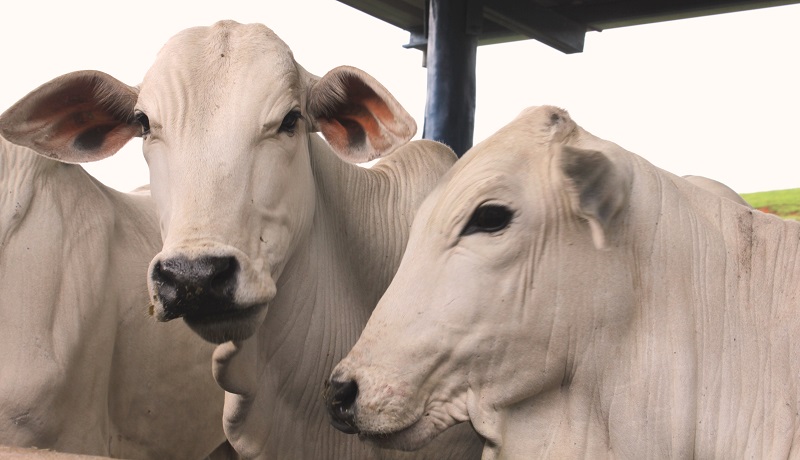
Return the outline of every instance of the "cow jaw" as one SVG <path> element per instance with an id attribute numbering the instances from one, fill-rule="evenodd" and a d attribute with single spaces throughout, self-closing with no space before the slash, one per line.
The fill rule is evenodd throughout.
<path id="1" fill-rule="evenodd" d="M 466 405 L 461 397 L 452 401 L 426 406 L 417 419 L 407 426 L 396 430 L 393 426 L 377 425 L 373 430 L 365 429 L 359 432 L 359 438 L 363 441 L 374 444 L 381 448 L 408 451 L 414 451 L 419 450 L 448 428 L 469 419 L 466 410 Z"/>

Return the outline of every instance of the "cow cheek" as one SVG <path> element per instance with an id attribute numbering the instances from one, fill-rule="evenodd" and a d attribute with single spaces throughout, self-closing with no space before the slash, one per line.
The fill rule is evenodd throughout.
<path id="1" fill-rule="evenodd" d="M 267 168 L 261 181 L 253 186 L 253 192 L 249 205 L 251 212 L 244 214 L 249 218 L 247 228 L 255 229 L 250 238 L 252 254 L 256 254 L 263 268 L 268 271 L 277 279 L 283 269 L 286 260 L 300 248 L 305 246 L 313 221 L 315 209 L 315 199 L 312 176 L 303 167 L 303 160 L 297 159 L 280 166 L 281 174 L 276 174 L 273 168 Z"/>
<path id="2" fill-rule="evenodd" d="M 166 238 L 172 211 L 171 201 L 172 193 L 171 180 L 169 180 L 168 167 L 163 155 L 161 155 L 157 152 L 147 154 L 148 150 L 145 149 L 149 171 L 150 189 L 150 193 L 155 203 L 160 222 L 160 227 L 162 240 Z"/>

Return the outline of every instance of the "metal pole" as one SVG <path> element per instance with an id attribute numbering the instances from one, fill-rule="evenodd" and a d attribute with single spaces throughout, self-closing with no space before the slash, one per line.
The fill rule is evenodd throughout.
<path id="1" fill-rule="evenodd" d="M 423 138 L 440 141 L 450 146 L 460 158 L 472 145 L 473 140 L 476 90 L 476 60 L 478 37 L 480 22 L 475 23 L 474 18 L 480 16 L 481 2 L 473 0 L 430 0 L 428 14 L 427 69 L 427 85 L 428 89 L 423 132 Z"/>

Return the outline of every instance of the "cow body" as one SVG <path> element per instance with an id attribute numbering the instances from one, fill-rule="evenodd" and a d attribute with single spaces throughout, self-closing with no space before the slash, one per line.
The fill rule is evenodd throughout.
<path id="1" fill-rule="evenodd" d="M 153 202 L 146 194 L 123 194 L 103 186 L 78 166 L 56 162 L 0 138 L 0 287 L 0 384 L 0 444 L 46 448 L 67 452 L 134 458 L 201 458 L 225 440 L 218 423 L 221 393 L 214 383 L 207 363 L 213 348 L 180 328 L 161 326 L 148 316 L 147 265 L 161 244 Z"/>
<path id="2" fill-rule="evenodd" d="M 356 68 L 339 67 L 318 78 L 297 65 L 287 45 L 261 24 L 244 25 L 226 21 L 211 26 L 188 29 L 169 40 L 137 89 L 97 72 L 81 72 L 58 78 L 30 94 L 0 117 L 0 131 L 12 139 L 65 161 L 84 161 L 110 155 L 132 136 L 141 134 L 165 244 L 150 265 L 149 283 L 156 317 L 164 321 L 180 317 L 204 339 L 220 344 L 214 354 L 214 376 L 226 391 L 224 429 L 233 446 L 245 458 L 390 458 L 409 454 L 378 450 L 332 429 L 320 396 L 329 370 L 353 344 L 399 263 L 414 211 L 427 192 L 456 159 L 451 150 L 440 144 L 426 141 L 408 143 L 416 128 L 414 120 L 376 80 Z M 479 438 L 467 427 L 415 458 L 469 458 L 480 454 Z M 362 162 L 395 152 L 369 171 L 341 161 Z M 314 133 L 321 130 L 329 144 Z"/>
<path id="3" fill-rule="evenodd" d="M 800 443 L 800 392 L 796 383 L 800 365 L 798 298 L 800 226 L 711 194 L 578 127 L 563 110 L 540 106 L 530 109 L 462 157 L 426 200 L 414 220 L 408 247 L 396 276 L 376 308 L 356 346 L 332 373 L 327 402 L 340 423 L 377 442 L 418 448 L 451 424 L 468 419 L 487 440 L 483 458 L 781 458 L 797 456 Z M 432 424 L 430 420 L 449 420 L 447 424 Z"/>

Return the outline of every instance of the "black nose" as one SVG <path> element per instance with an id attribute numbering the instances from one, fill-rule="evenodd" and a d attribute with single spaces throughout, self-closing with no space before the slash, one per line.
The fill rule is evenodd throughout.
<path id="1" fill-rule="evenodd" d="M 358 388 L 357 383 L 353 380 L 342 382 L 336 380 L 326 381 L 325 397 L 327 408 L 331 418 L 331 424 L 336 428 L 344 433 L 353 434 L 359 432 L 355 422 L 355 404 L 358 393 Z"/>
<path id="2" fill-rule="evenodd" d="M 153 280 L 158 296 L 164 307 L 167 319 L 173 319 L 191 313 L 213 308 L 215 304 L 227 304 L 231 302 L 235 293 L 236 277 L 239 267 L 237 260 L 231 256 L 207 256 L 192 260 L 182 255 L 159 261 L 155 264 L 152 275 Z"/>

